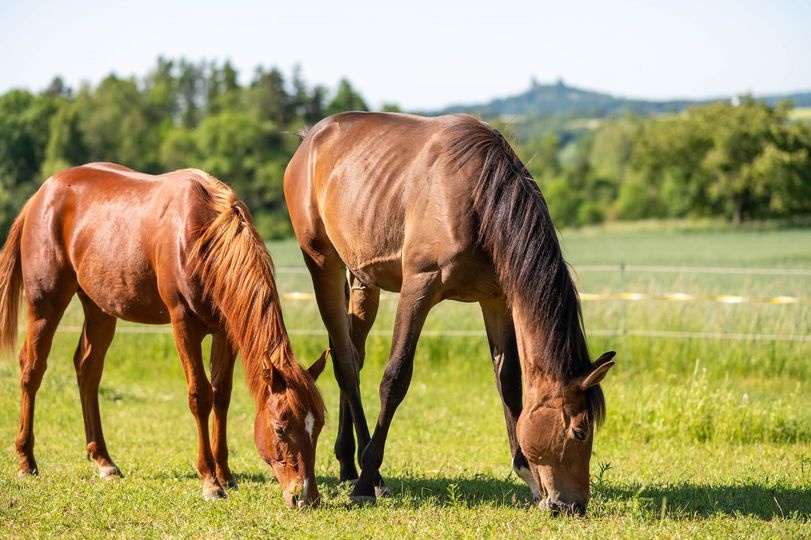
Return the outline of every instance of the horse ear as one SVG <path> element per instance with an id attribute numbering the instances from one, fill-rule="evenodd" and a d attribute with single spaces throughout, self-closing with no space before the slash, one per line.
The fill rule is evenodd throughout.
<path id="1" fill-rule="evenodd" d="M 308 368 L 308 372 L 314 380 L 318 380 L 317 379 L 323 371 L 326 365 L 326 359 L 330 352 L 330 348 L 327 348 L 315 362 Z"/>
<path id="2" fill-rule="evenodd" d="M 265 361 L 263 364 L 262 376 L 266 383 L 270 388 L 272 393 L 281 393 L 285 391 L 287 386 L 282 374 L 281 373 L 272 362 Z"/>
<path id="3" fill-rule="evenodd" d="M 598 384 L 602 381 L 610 368 L 615 365 L 613 359 L 616 354 L 613 350 L 605 353 L 594 362 L 594 368 L 577 383 L 581 390 L 585 390 Z"/>

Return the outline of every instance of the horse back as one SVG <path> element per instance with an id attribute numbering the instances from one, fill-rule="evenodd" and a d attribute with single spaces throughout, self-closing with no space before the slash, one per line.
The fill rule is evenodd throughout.
<path id="1" fill-rule="evenodd" d="M 191 194 L 192 182 L 197 181 L 195 171 L 181 171 L 155 176 L 137 172 L 120 165 L 105 163 L 95 163 L 64 170 L 48 179 L 32 198 L 23 232 L 24 287 L 29 298 L 45 297 L 57 290 L 74 288 L 82 291 L 104 311 L 120 318 L 147 323 L 165 323 L 170 321 L 168 304 L 184 295 L 194 295 L 193 284 L 186 279 L 182 267 L 192 234 L 209 218 Z"/>
<path id="2" fill-rule="evenodd" d="M 310 129 L 289 165 L 285 177 L 285 194 L 294 228 L 302 248 L 314 259 L 327 257 L 333 249 L 353 273 L 366 283 L 390 290 L 399 290 L 405 273 L 439 270 L 447 287 L 446 297 L 466 300 L 495 294 L 495 278 L 482 280 L 479 276 L 492 274 L 490 260 L 478 249 L 471 186 L 472 169 L 454 167 L 449 157 L 447 130 L 461 119 L 453 116 L 430 118 L 401 114 L 368 113 L 344 113 L 326 119 Z M 486 293 L 469 286 L 474 281 L 478 284 L 485 283 Z M 475 268 L 478 276 L 466 275 Z"/>

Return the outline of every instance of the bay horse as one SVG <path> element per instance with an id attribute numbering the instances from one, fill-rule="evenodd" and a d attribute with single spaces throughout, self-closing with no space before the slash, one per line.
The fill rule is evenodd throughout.
<path id="1" fill-rule="evenodd" d="M 303 507 L 319 501 L 314 469 L 316 441 L 324 422 L 324 404 L 315 383 L 326 362 L 326 353 L 306 371 L 296 361 L 283 321 L 270 256 L 254 228 L 248 209 L 227 185 L 199 170 L 185 169 L 153 177 L 113 163 L 93 163 L 63 171 L 48 179 L 26 204 L 14 222 L 0 258 L 0 345 L 5 351 L 14 347 L 21 290 L 27 303 L 28 325 L 20 356 L 22 396 L 20 426 L 16 441 L 20 477 L 39 473 L 34 454 L 34 402 L 44 374 L 54 332 L 73 295 L 78 295 L 86 318 L 74 358 L 86 433 L 88 458 L 95 462 L 102 479 L 122 476 L 109 454 L 102 431 L 98 394 L 104 359 L 119 319 L 150 324 L 170 323 L 187 382 L 188 404 L 197 425 L 198 453 L 196 467 L 203 484 L 204 499 L 225 498 L 225 487 L 237 486 L 228 465 L 226 425 L 236 353 L 240 353 L 257 409 L 254 425 L 255 442 L 260 455 L 272 468 L 281 485 L 287 505 Z M 200 345 L 206 334 L 213 334 L 210 359 L 211 384 L 206 376 Z M 211 408 L 214 412 L 211 437 L 208 422 Z"/>
<path id="2" fill-rule="evenodd" d="M 605 414 L 604 398 L 599 383 L 614 364 L 612 351 L 591 362 L 587 348 L 578 296 L 564 259 L 543 195 L 523 164 L 497 130 L 469 116 L 424 117 L 382 113 L 345 113 L 326 118 L 306 132 L 285 173 L 284 190 L 293 227 L 311 275 L 321 316 L 328 331 L 341 399 L 336 455 L 340 465 L 340 480 L 356 481 L 351 496 L 356 500 L 372 500 L 386 490 L 379 473 L 391 421 L 409 386 L 416 344 L 430 308 L 445 299 L 480 303 L 504 412 L 514 471 L 529 485 L 534 502 L 557 513 L 585 514 L 589 493 L 589 466 L 594 430 Z M 380 387 L 380 412 L 372 437 L 369 433 L 359 393 L 359 371 L 365 358 L 365 341 L 378 309 L 380 289 L 399 292 L 391 351 Z M 352 422 L 357 433 L 360 477 L 355 467 Z"/>

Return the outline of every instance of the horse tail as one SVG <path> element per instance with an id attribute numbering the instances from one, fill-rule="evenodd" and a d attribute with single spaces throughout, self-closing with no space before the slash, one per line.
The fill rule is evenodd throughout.
<path id="1" fill-rule="evenodd" d="M 18 315 L 22 294 L 22 273 L 20 257 L 20 247 L 23 228 L 29 204 L 26 204 L 14 221 L 0 256 L 0 353 L 11 353 L 15 349 L 17 336 Z"/>

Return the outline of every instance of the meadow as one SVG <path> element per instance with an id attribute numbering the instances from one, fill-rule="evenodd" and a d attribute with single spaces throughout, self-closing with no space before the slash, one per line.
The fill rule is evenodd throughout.
<path id="1" fill-rule="evenodd" d="M 676 230 L 617 227 L 563 232 L 562 240 L 581 292 L 595 295 L 582 305 L 592 355 L 617 350 L 617 364 L 604 381 L 609 416 L 596 438 L 592 463 L 592 497 L 587 518 L 553 517 L 532 507 L 527 487 L 512 474 L 504 424 L 478 306 L 447 302 L 433 309 L 419 345 L 411 388 L 393 423 L 382 471 L 393 494 L 371 507 L 354 507 L 348 499 L 349 487 L 337 483 L 338 468 L 332 452 L 337 420 L 337 387 L 329 367 L 319 381 L 329 411 L 321 438 L 316 469 L 323 500 L 318 510 L 288 511 L 270 469 L 258 457 L 252 439 L 253 405 L 238 367 L 229 423 L 231 463 L 240 485 L 224 502 L 203 502 L 194 466 L 196 446 L 195 426 L 187 407 L 184 378 L 168 328 L 148 328 L 122 322 L 108 357 L 101 389 L 102 418 L 111 455 L 126 475 L 121 481 L 102 481 L 84 457 L 84 433 L 72 359 L 81 319 L 79 307 L 72 305 L 55 340 L 43 386 L 37 398 L 36 447 L 41 476 L 17 481 L 14 442 L 19 412 L 18 365 L 13 359 L 0 360 L 0 537 L 140 537 L 145 536 L 240 537 L 586 537 L 811 537 L 811 230 Z M 326 346 L 327 341 L 295 243 L 271 243 L 286 322 L 300 361 L 308 366 Z M 390 342 L 396 295 L 386 293 L 370 341 L 361 385 L 368 418 L 373 422 L 378 410 L 377 389 Z M 737 303 L 656 300 L 663 293 L 745 296 Z M 625 291 L 655 296 L 635 301 L 596 298 Z M 795 303 L 770 304 L 762 300 L 779 296 L 800 299 Z M 726 268 L 749 268 L 747 274 Z"/>

